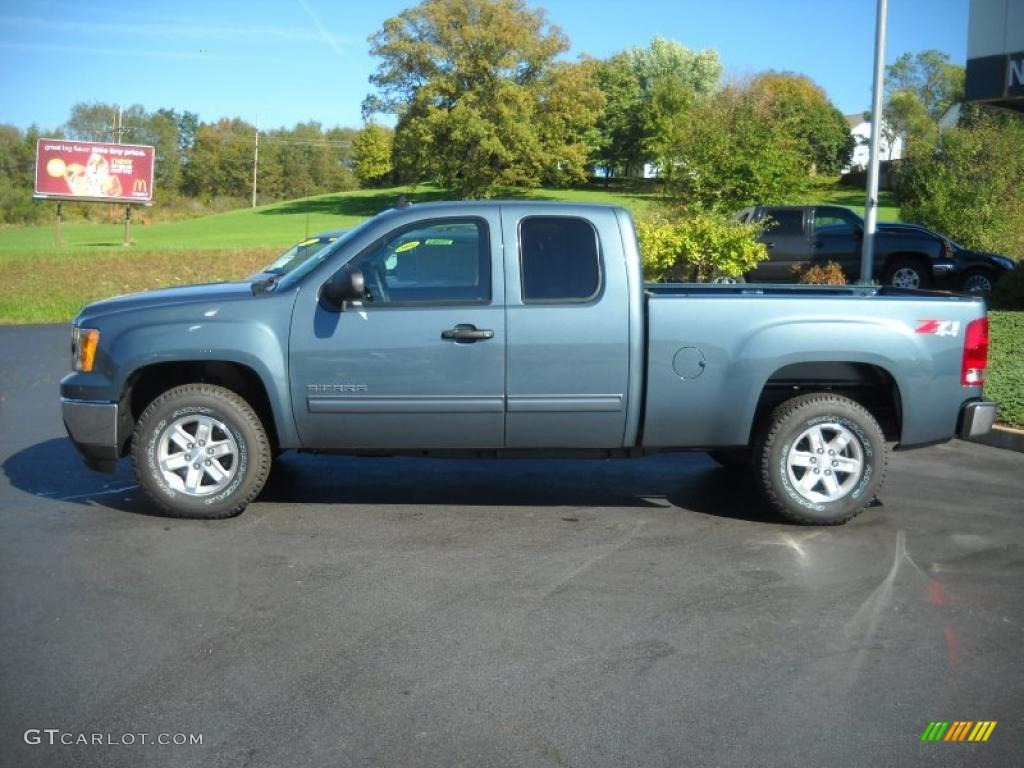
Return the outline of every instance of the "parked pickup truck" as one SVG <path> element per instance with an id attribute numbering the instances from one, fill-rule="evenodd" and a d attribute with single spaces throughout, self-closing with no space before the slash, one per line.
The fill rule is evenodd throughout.
<path id="1" fill-rule="evenodd" d="M 795 282 L 794 270 L 834 262 L 840 265 L 848 281 L 853 282 L 859 280 L 864 225 L 861 218 L 848 209 L 840 206 L 819 205 L 815 206 L 759 206 L 743 209 L 734 218 L 748 223 L 762 222 L 766 225 L 760 237 L 769 250 L 769 257 L 744 277 L 747 282 Z M 918 225 L 879 223 L 874 242 L 874 279 L 885 285 L 907 288 L 939 288 L 969 293 L 988 294 L 1002 275 L 1015 268 L 1015 261 L 1006 257 L 967 249 L 939 234 Z"/>
<path id="2" fill-rule="evenodd" d="M 173 515 L 215 518 L 237 514 L 260 493 L 276 455 L 287 450 L 351 454 L 480 457 L 558 456 L 635 457 L 659 451 L 710 450 L 720 461 L 747 463 L 769 502 L 783 515 L 800 523 L 842 524 L 871 502 L 883 479 L 889 442 L 908 448 L 986 432 L 996 407 L 982 398 L 988 337 L 985 305 L 980 299 L 887 288 L 644 284 L 633 222 L 626 210 L 608 206 L 522 202 L 464 202 L 407 206 L 379 214 L 287 270 L 255 281 L 174 288 L 114 298 L 86 306 L 72 324 L 72 372 L 61 383 L 63 418 L 71 438 L 91 468 L 110 470 L 121 456 L 131 453 L 139 483 L 155 503 Z"/>

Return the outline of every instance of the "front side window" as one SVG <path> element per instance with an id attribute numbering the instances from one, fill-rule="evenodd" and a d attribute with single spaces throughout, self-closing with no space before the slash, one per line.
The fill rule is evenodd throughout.
<path id="1" fill-rule="evenodd" d="M 353 259 L 349 267 L 362 270 L 367 292 L 367 302 L 372 304 L 447 303 L 487 303 L 491 299 L 490 252 L 486 223 L 479 220 L 446 219 L 420 223 L 387 236 Z"/>
<path id="2" fill-rule="evenodd" d="M 600 287 L 600 266 L 598 236 L 592 225 L 583 219 L 564 217 L 538 217 L 525 218 L 520 225 L 520 247 L 522 294 L 524 302 L 579 302 L 591 300 L 598 292 Z"/>

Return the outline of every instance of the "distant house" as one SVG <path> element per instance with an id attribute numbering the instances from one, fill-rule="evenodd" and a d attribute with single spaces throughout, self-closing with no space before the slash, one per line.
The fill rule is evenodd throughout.
<path id="1" fill-rule="evenodd" d="M 843 174 L 854 170 L 862 170 L 866 168 L 869 162 L 869 153 L 871 124 L 862 113 L 844 116 L 855 141 L 855 145 L 849 165 L 843 169 Z M 879 144 L 879 157 L 880 161 L 896 160 L 902 157 L 904 142 L 902 137 L 894 136 L 888 125 L 883 120 Z"/>

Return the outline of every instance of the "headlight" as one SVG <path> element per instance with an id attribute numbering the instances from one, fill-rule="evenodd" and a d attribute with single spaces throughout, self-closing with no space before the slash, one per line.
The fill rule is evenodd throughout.
<path id="1" fill-rule="evenodd" d="M 1009 258 L 1001 256 L 991 256 L 992 260 L 1008 271 L 1012 271 L 1017 267 L 1016 262 Z"/>
<path id="2" fill-rule="evenodd" d="M 75 372 L 91 372 L 95 361 L 95 357 L 98 346 L 100 334 L 99 330 L 80 328 L 73 325 L 72 332 L 72 367 Z"/>

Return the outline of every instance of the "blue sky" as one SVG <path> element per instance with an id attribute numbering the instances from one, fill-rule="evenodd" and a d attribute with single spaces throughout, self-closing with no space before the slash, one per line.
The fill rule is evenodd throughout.
<path id="1" fill-rule="evenodd" d="M 360 124 L 360 103 L 370 88 L 367 79 L 375 65 L 368 53 L 367 39 L 387 18 L 412 4 L 411 0 L 248 0 L 244 2 L 99 2 L 55 0 L 0 0 L 0 122 L 51 128 L 65 121 L 74 102 L 140 103 L 149 110 L 166 107 L 197 112 L 203 120 L 237 116 L 273 128 L 313 119 L 327 126 Z M 741 77 L 767 68 L 805 73 L 821 84 L 843 113 L 860 112 L 869 106 L 875 0 L 548 0 L 541 4 L 572 41 L 571 57 L 583 53 L 603 57 L 661 34 L 694 49 L 716 48 L 729 76 Z M 963 64 L 966 51 L 968 0 L 889 0 L 889 62 L 903 52 L 937 48 Z"/>

